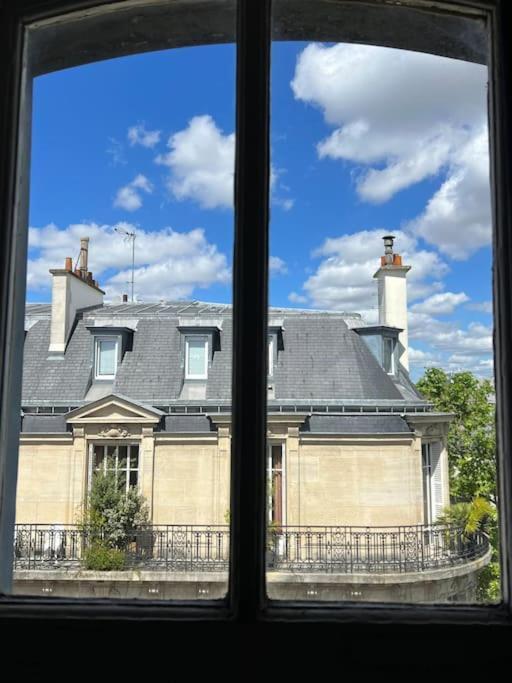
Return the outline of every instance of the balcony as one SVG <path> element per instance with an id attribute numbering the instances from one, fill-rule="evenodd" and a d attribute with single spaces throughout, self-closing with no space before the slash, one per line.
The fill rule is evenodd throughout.
<path id="1" fill-rule="evenodd" d="M 285 526 L 269 530 L 267 548 L 267 564 L 269 572 L 351 575 L 403 575 L 459 567 L 485 557 L 490 553 L 489 540 L 482 531 L 467 537 L 462 529 L 441 525 L 417 525 L 390 527 L 298 526 Z M 229 565 L 229 526 L 152 525 L 131 532 L 122 548 L 124 555 L 124 568 L 157 572 L 227 572 Z M 89 532 L 76 525 L 44 525 L 19 524 L 15 526 L 14 547 L 14 570 L 79 570 L 84 568 L 85 553 L 93 541 Z"/>

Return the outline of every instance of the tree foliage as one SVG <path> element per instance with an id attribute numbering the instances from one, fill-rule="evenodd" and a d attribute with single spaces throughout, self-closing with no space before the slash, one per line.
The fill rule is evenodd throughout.
<path id="1" fill-rule="evenodd" d="M 448 437 L 448 445 L 451 495 L 455 500 L 469 502 L 476 497 L 482 497 L 496 504 L 496 471 L 495 406 L 491 400 L 494 395 L 494 390 L 490 380 L 480 380 L 470 372 L 465 371 L 452 374 L 448 374 L 439 368 L 428 368 L 416 386 L 426 399 L 432 402 L 436 410 L 455 414 L 450 427 Z"/>
<path id="2" fill-rule="evenodd" d="M 88 543 L 88 549 L 85 555 L 85 568 L 101 570 L 122 568 L 124 561 L 124 552 L 132 539 L 134 530 L 142 528 L 148 524 L 148 512 L 145 500 L 135 487 L 131 487 L 126 494 L 124 487 L 120 487 L 114 473 L 95 473 L 87 503 L 79 518 L 79 524 L 86 536 Z"/>
<path id="3" fill-rule="evenodd" d="M 466 533 L 473 533 L 485 518 L 485 531 L 489 535 L 492 551 L 491 562 L 479 573 L 477 595 L 480 602 L 496 602 L 500 596 L 500 567 L 498 559 L 497 495 L 496 480 L 496 450 L 494 388 L 489 380 L 480 380 L 468 371 L 449 374 L 438 368 L 429 368 L 416 386 L 426 399 L 432 402 L 436 410 L 455 414 L 448 435 L 448 449 L 450 480 L 450 492 L 454 503 L 438 521 L 464 525 Z"/>

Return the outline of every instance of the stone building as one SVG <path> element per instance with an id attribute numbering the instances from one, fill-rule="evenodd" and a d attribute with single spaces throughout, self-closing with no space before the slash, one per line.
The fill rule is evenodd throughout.
<path id="1" fill-rule="evenodd" d="M 107 304 L 88 269 L 88 240 L 83 239 L 80 268 L 74 271 L 69 258 L 64 269 L 52 270 L 52 303 L 27 305 L 16 523 L 15 584 L 18 591 L 39 591 L 42 584 L 61 595 L 78 589 L 84 594 L 147 595 L 149 589 L 163 597 L 216 596 L 223 592 L 227 570 L 231 407 L 231 307 L 194 301 Z M 458 531 L 435 526 L 436 517 L 450 501 L 446 441 L 451 415 L 436 413 L 417 391 L 408 374 L 406 275 L 409 269 L 393 251 L 393 238 L 388 236 L 378 272 L 379 325 L 366 327 L 358 314 L 273 308 L 269 312 L 268 347 L 268 436 L 269 592 L 273 597 L 428 601 L 472 599 L 477 570 L 489 560 L 486 538 L 479 537 L 468 544 Z M 146 499 L 160 551 L 151 550 L 146 582 L 128 571 L 116 577 L 76 575 L 79 550 L 69 551 L 71 535 L 95 471 L 113 470 L 124 487 L 137 486 Z M 35 552 L 34 530 L 41 530 L 39 554 Z"/>

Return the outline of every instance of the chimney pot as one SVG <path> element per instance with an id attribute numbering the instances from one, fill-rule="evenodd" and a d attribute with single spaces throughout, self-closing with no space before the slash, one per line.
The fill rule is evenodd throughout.
<path id="1" fill-rule="evenodd" d="M 385 256 L 384 256 L 386 264 L 393 264 L 393 245 L 395 236 L 391 235 L 387 235 L 383 237 L 385 252 Z"/>
<path id="2" fill-rule="evenodd" d="M 82 274 L 82 279 L 87 279 L 88 265 L 88 253 L 89 237 L 84 237 L 80 239 L 80 270 Z"/>
<path id="3" fill-rule="evenodd" d="M 123 303 L 127 303 L 128 301 L 128 296 L 127 294 L 123 294 L 122 297 L 122 301 Z"/>
<path id="4" fill-rule="evenodd" d="M 66 257 L 65 262 L 65 270 L 69 272 L 72 272 L 73 268 L 72 267 L 72 258 L 70 257 Z"/>

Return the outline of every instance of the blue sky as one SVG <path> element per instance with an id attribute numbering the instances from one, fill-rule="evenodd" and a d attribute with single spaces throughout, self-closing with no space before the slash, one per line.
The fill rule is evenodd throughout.
<path id="1" fill-rule="evenodd" d="M 440 365 L 450 370 L 471 369 L 484 376 L 491 372 L 491 263 L 486 111 L 486 73 L 484 67 L 420 54 L 365 46 L 280 43 L 273 47 L 272 92 L 271 304 L 361 312 L 370 324 L 376 317 L 376 288 L 372 279 L 382 248 L 381 236 L 390 232 L 397 234 L 396 249 L 412 267 L 409 280 L 410 345 L 414 378 L 428 365 Z M 157 52 L 93 64 L 40 77 L 34 85 L 28 301 L 50 301 L 50 268 L 62 265 L 65 256 L 78 257 L 79 236 L 90 235 L 90 267 L 113 302 L 128 292 L 130 246 L 113 228 L 117 226 L 137 233 L 136 297 L 141 300 L 188 298 L 221 302 L 229 301 L 233 230 L 232 191 L 235 103 L 235 47 L 226 45 Z"/>

